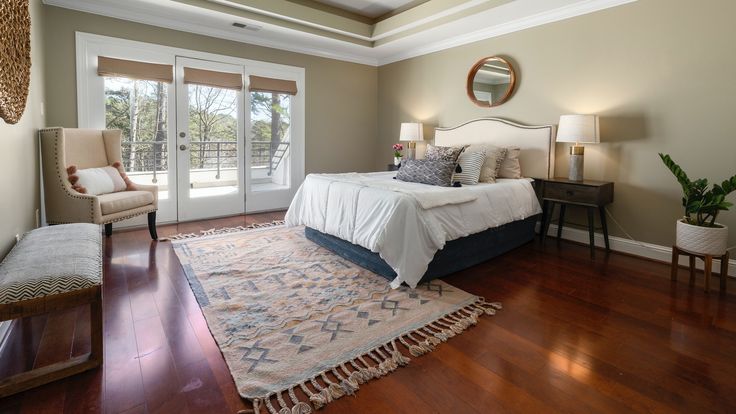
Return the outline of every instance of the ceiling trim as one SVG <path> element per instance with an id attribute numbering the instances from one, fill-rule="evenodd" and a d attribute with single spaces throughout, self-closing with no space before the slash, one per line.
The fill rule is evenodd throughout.
<path id="1" fill-rule="evenodd" d="M 154 16 L 147 10 L 134 10 L 128 7 L 124 8 L 112 4 L 79 2 L 75 0 L 43 0 L 44 4 L 138 23 L 233 41 L 287 51 L 338 60 L 374 66 L 378 66 L 378 59 L 363 53 L 352 53 L 347 51 L 333 50 L 323 47 L 312 47 L 291 42 L 268 39 L 247 33 L 241 33 L 237 34 L 227 30 L 216 29 L 211 27 L 172 17 L 173 13 L 167 17 Z M 318 40 L 326 38 L 301 32 L 300 36 L 305 38 L 313 37 Z M 334 40 L 328 43 L 342 44 L 338 41 Z"/>
<path id="2" fill-rule="evenodd" d="M 180 7 L 191 7 L 175 1 L 169 3 L 182 5 L 177 9 L 168 10 L 165 15 L 153 13 L 151 7 L 133 7 L 132 2 L 122 7 L 121 2 L 80 0 L 42 0 L 45 4 L 176 30 L 282 50 L 373 66 L 379 66 L 527 29 L 634 2 L 638 0 L 582 0 L 572 4 L 563 4 L 564 0 L 557 1 L 561 6 L 540 12 L 533 13 L 554 2 L 547 0 L 518 0 L 507 4 L 529 12 L 518 18 L 457 35 L 438 36 L 442 33 L 451 33 L 448 28 L 454 24 L 463 25 L 463 19 L 434 27 L 399 39 L 395 41 L 370 47 L 322 36 L 272 24 L 255 22 L 264 29 L 259 32 L 244 31 L 238 32 L 214 27 L 191 18 L 192 8 L 184 10 Z M 225 19 L 228 15 L 221 12 L 198 8 L 198 12 L 210 18 Z M 434 41 L 425 40 L 433 33 L 438 40 Z M 465 18 L 470 20 L 475 17 L 477 22 L 479 14 Z"/>
<path id="3" fill-rule="evenodd" d="M 638 0 L 587 0 L 587 1 L 565 6 L 552 10 L 487 28 L 439 41 L 425 44 L 421 46 L 412 48 L 387 57 L 378 57 L 379 66 L 456 47 L 475 42 L 508 34 L 527 29 L 576 17 L 598 11 L 634 2 Z"/>

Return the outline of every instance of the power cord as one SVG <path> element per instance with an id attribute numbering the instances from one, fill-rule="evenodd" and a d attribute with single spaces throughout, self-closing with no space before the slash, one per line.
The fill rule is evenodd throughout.
<path id="1" fill-rule="evenodd" d="M 626 230 L 616 219 L 612 214 L 606 206 L 605 210 L 607 215 L 625 235 L 629 239 L 642 247 L 653 250 L 656 250 L 651 247 L 633 238 Z M 727 252 L 728 251 L 736 249 L 736 245 L 726 248 Z"/>

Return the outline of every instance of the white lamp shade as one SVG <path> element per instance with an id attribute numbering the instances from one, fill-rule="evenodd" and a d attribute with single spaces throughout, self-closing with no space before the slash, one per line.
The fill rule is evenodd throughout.
<path id="1" fill-rule="evenodd" d="M 399 140 L 402 141 L 423 141 L 423 123 L 401 123 L 400 135 Z"/>
<path id="2" fill-rule="evenodd" d="M 560 117 L 556 140 L 558 142 L 593 143 L 600 143 L 599 122 L 597 115 L 562 115 Z"/>

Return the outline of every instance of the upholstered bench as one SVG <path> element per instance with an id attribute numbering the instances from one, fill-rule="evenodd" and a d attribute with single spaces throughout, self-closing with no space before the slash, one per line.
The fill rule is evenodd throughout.
<path id="1" fill-rule="evenodd" d="M 99 366 L 102 361 L 102 239 L 100 226 L 95 224 L 66 224 L 32 230 L 23 237 L 0 264 L 0 321 L 26 317 L 62 310 L 86 304 L 91 305 L 91 352 L 69 360 L 41 367 L 0 380 L 0 398 Z"/>

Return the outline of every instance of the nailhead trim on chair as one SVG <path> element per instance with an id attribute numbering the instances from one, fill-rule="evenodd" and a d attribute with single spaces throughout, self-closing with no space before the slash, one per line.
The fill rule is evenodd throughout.
<path id="1" fill-rule="evenodd" d="M 146 210 L 138 213 L 110 220 L 105 220 L 100 223 L 95 223 L 94 219 L 95 215 L 94 201 L 92 200 L 92 196 L 78 195 L 78 193 L 69 191 L 69 188 L 66 184 L 65 178 L 61 175 L 61 171 L 66 171 L 66 167 L 61 165 L 60 166 L 59 147 L 59 131 L 64 128 L 45 128 L 40 130 L 40 132 L 46 132 L 53 131 L 55 135 L 54 146 L 54 157 L 56 160 L 56 173 L 59 183 L 68 197 L 89 201 L 90 205 L 90 222 L 96 224 L 107 224 L 122 221 L 131 218 L 157 211 L 157 209 Z M 75 222 L 57 221 L 54 220 L 50 221 L 46 221 L 50 224 L 69 224 Z"/>
<path id="2" fill-rule="evenodd" d="M 136 214 L 125 216 L 111 220 L 106 220 L 99 223 L 92 223 L 95 224 L 107 224 L 121 221 L 136 217 L 153 212 L 157 212 L 157 208 L 152 210 L 147 210 L 140 212 Z M 69 224 L 76 223 L 78 222 L 55 221 L 46 221 L 50 224 Z"/>
<path id="3" fill-rule="evenodd" d="M 56 174 L 60 185 L 68 197 L 85 200 L 90 202 L 90 222 L 94 224 L 94 201 L 88 196 L 83 197 L 69 191 L 68 187 L 65 184 L 64 177 L 60 174 L 61 170 L 66 170 L 65 166 L 60 165 L 59 150 L 59 131 L 62 128 L 50 128 L 42 129 L 41 132 L 53 131 L 55 135 L 54 146 L 54 156 L 56 163 Z"/>

